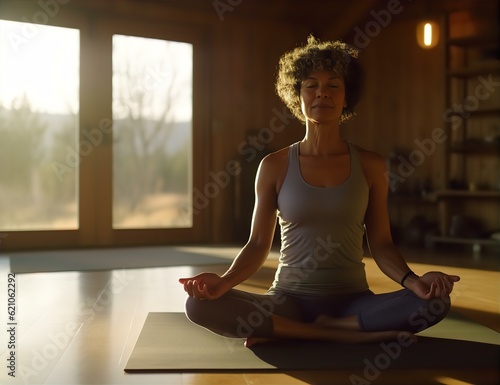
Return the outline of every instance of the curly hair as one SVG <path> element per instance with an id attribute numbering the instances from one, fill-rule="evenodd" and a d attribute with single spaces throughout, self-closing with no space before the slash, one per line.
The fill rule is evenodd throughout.
<path id="1" fill-rule="evenodd" d="M 276 92 L 293 114 L 302 122 L 307 122 L 301 109 L 300 90 L 302 81 L 314 70 L 334 70 L 344 79 L 346 98 L 346 106 L 343 110 L 340 119 L 340 123 L 347 121 L 355 114 L 354 109 L 360 98 L 363 77 L 362 70 L 358 57 L 358 50 L 340 41 L 331 41 L 319 42 L 314 36 L 310 35 L 305 46 L 299 47 L 283 55 L 279 61 L 279 67 L 276 84 Z"/>

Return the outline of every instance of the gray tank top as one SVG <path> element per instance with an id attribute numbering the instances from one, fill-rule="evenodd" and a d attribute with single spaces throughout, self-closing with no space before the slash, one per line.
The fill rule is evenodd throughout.
<path id="1" fill-rule="evenodd" d="M 348 179 L 338 186 L 325 188 L 312 186 L 306 182 L 301 175 L 299 159 L 299 141 L 290 146 L 287 174 L 278 196 L 278 214 L 281 231 L 281 246 L 279 264 L 271 290 L 277 290 L 308 295 L 329 295 L 355 293 L 368 289 L 363 260 L 364 218 L 368 203 L 369 190 L 360 161 L 358 152 L 354 145 L 347 142 L 350 155 L 350 173 Z"/>

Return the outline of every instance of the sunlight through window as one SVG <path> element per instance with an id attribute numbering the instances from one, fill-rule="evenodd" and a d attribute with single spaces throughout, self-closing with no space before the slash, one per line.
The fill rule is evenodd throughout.
<path id="1" fill-rule="evenodd" d="M 114 135 L 113 158 L 113 228 L 192 228 L 191 200 L 192 86 L 192 44 L 120 35 L 113 35 L 113 121 Z"/>
<path id="2" fill-rule="evenodd" d="M 0 231 L 33 230 L 65 230 L 78 228 L 78 147 L 77 143 L 79 104 L 79 31 L 74 29 L 0 20 L 0 227 Z"/>

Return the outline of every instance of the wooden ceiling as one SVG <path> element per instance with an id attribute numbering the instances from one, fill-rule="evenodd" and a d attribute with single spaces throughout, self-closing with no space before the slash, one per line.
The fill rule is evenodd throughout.
<path id="1" fill-rule="evenodd" d="M 200 21 L 216 23 L 221 21 L 215 6 L 227 7 L 224 13 L 224 20 L 261 20 L 291 23 L 307 27 L 311 32 L 320 35 L 323 28 L 332 29 L 333 24 L 340 35 L 347 33 L 356 25 L 362 25 L 372 18 L 371 11 L 378 12 L 388 8 L 388 4 L 400 5 L 405 9 L 397 18 L 418 17 L 425 14 L 440 14 L 462 10 L 478 10 L 483 8 L 491 11 L 499 1 L 497 0 L 327 0 L 105 0 L 73 0 L 71 4 L 86 10 L 98 10 L 108 13 L 123 13 L 140 15 L 147 17 L 162 18 L 161 8 L 164 7 L 165 13 L 174 17 L 189 14 L 194 21 Z"/>
<path id="2" fill-rule="evenodd" d="M 71 8 L 94 17 L 98 14 L 105 16 L 122 16 L 132 21 L 136 19 L 166 21 L 178 20 L 181 22 L 189 19 L 190 23 L 216 26 L 220 26 L 222 21 L 230 23 L 251 22 L 255 20 L 270 23 L 292 23 L 320 37 L 323 31 L 336 31 L 337 35 L 345 38 L 355 27 L 364 25 L 373 18 L 373 13 L 385 10 L 390 6 L 403 7 L 404 12 L 398 13 L 398 19 L 421 17 L 430 14 L 435 16 L 456 11 L 471 10 L 493 14 L 498 14 L 498 0 L 104 0 L 73 0 L 69 3 Z M 37 0 L 19 2 L 20 7 L 37 7 Z M 11 1 L 0 0 L 0 8 Z M 220 11 L 226 9 L 221 19 Z M 218 14 L 216 6 L 221 7 Z"/>

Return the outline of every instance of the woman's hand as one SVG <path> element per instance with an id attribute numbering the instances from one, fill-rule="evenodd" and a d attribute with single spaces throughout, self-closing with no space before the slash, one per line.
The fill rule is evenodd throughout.
<path id="1" fill-rule="evenodd" d="M 448 275 L 441 272 L 431 271 L 418 278 L 416 277 L 409 277 L 405 282 L 405 286 L 421 298 L 428 300 L 436 298 L 445 298 L 449 296 L 453 289 L 454 283 L 459 281 L 460 277 L 456 275 Z"/>
<path id="2" fill-rule="evenodd" d="M 219 298 L 231 289 L 231 285 L 223 278 L 216 274 L 212 273 L 202 273 L 190 278 L 180 278 L 179 282 L 184 285 L 184 289 L 188 294 L 191 297 L 202 300 L 211 300 Z"/>

